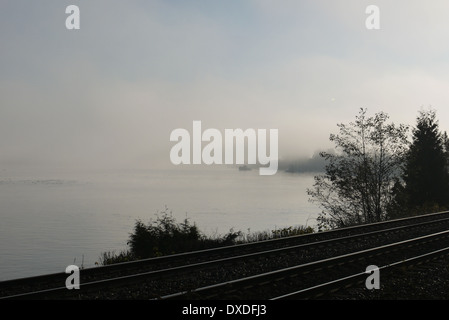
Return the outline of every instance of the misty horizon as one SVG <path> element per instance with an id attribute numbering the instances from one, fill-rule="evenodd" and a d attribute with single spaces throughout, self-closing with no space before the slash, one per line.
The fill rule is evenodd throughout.
<path id="1" fill-rule="evenodd" d="M 381 30 L 367 30 L 365 26 L 367 1 L 286 1 L 281 4 L 264 1 L 250 1 L 215 4 L 167 3 L 163 1 L 97 2 L 79 1 L 81 21 L 79 30 L 67 30 L 65 25 L 67 1 L 57 2 L 45 0 L 36 2 L 5 1 L 0 6 L 0 37 L 3 43 L 1 65 L 0 169 L 14 166 L 78 169 L 171 167 L 169 133 L 176 128 L 190 128 L 193 120 L 202 120 L 204 127 L 222 129 L 230 128 L 279 129 L 279 158 L 303 158 L 330 147 L 329 134 L 337 130 L 336 124 L 352 121 L 360 108 L 367 108 L 369 115 L 384 110 L 392 122 L 413 125 L 419 110 L 430 106 L 435 109 L 442 129 L 449 128 L 449 114 L 446 70 L 449 66 L 444 57 L 449 47 L 443 40 L 449 25 L 443 14 L 449 7 L 445 1 L 434 1 L 431 6 L 420 5 L 418 1 L 401 1 L 402 5 L 379 0 Z"/>

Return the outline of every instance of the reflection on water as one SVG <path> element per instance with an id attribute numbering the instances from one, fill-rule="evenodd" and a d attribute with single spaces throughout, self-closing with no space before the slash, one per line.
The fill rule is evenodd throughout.
<path id="1" fill-rule="evenodd" d="M 50 173 L 30 174 L 2 171 L 0 178 L 0 256 L 0 280 L 63 271 L 67 265 L 74 264 L 92 267 L 102 252 L 125 249 L 127 240 L 137 218 L 146 222 L 167 206 L 179 221 L 187 217 L 208 235 L 225 233 L 231 229 L 244 231 L 261 231 L 293 225 L 313 225 L 319 209 L 308 202 L 306 191 L 313 183 L 313 176 L 306 174 L 292 174 L 280 172 L 273 176 L 259 176 L 258 170 L 240 171 L 236 168 L 216 167 L 177 167 L 173 170 L 124 172 L 82 173 Z"/>

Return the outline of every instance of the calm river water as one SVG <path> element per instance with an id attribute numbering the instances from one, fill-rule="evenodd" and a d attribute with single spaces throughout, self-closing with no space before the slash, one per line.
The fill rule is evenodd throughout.
<path id="1" fill-rule="evenodd" d="M 186 217 L 197 224 L 201 231 L 209 235 L 224 234 L 232 228 L 236 231 L 264 231 L 287 226 L 306 225 L 314 226 L 319 209 L 308 201 L 306 190 L 313 185 L 313 175 L 279 172 L 273 176 L 259 176 L 258 170 L 240 171 L 236 168 L 216 167 L 203 167 L 197 168 L 177 167 L 172 170 L 148 170 L 124 172 L 71 173 L 63 172 L 28 173 L 2 170 L 0 176 L 0 280 L 64 271 L 67 265 L 74 264 L 92 268 L 102 252 L 126 249 L 126 243 L 136 220 L 141 219 L 145 222 L 155 218 L 155 214 L 168 207 L 179 222 Z"/>

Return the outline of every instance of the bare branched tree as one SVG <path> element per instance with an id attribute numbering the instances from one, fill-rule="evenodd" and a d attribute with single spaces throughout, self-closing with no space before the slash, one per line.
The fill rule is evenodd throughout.
<path id="1" fill-rule="evenodd" d="M 338 124 L 340 134 L 330 134 L 330 140 L 335 143 L 335 152 L 322 152 L 321 156 L 326 160 L 325 173 L 315 177 L 313 188 L 307 190 L 312 202 L 318 203 L 323 210 L 318 218 L 319 228 L 334 228 L 386 220 L 387 214 L 387 209 L 392 199 L 392 189 L 400 174 L 400 168 L 409 144 L 407 138 L 408 126 L 402 125 L 397 126 L 392 123 L 387 123 L 388 115 L 383 112 L 379 112 L 372 117 L 366 117 L 366 109 L 361 109 L 355 121 L 348 124 Z"/>

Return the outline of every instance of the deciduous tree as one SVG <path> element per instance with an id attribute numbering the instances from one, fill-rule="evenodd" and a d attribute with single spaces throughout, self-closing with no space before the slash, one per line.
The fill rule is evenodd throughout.
<path id="1" fill-rule="evenodd" d="M 307 190 L 312 202 L 318 203 L 322 210 L 318 218 L 320 228 L 332 228 L 381 221 L 387 219 L 387 210 L 392 200 L 392 189 L 400 173 L 400 167 L 408 147 L 407 136 L 408 126 L 387 123 L 389 118 L 386 113 L 380 112 L 371 117 L 367 117 L 365 109 L 361 109 L 355 121 L 348 124 L 338 124 L 339 134 L 330 134 L 330 140 L 335 143 L 335 152 L 324 152 L 320 154 L 326 160 L 325 173 L 315 177 L 313 188 Z"/>

